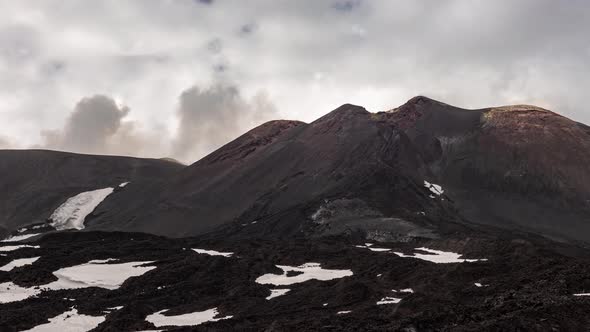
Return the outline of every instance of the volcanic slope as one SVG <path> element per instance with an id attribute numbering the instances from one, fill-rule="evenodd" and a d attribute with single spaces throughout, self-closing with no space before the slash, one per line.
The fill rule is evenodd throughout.
<path id="1" fill-rule="evenodd" d="M 140 231 L 176 237 L 206 233 L 221 228 L 247 236 L 290 236 L 296 234 L 308 235 L 359 231 L 372 238 L 394 240 L 407 233 L 423 235 L 449 224 L 466 221 L 535 232 L 561 240 L 590 241 L 590 128 L 542 108 L 524 105 L 465 110 L 423 97 L 415 97 L 400 107 L 386 112 L 370 113 L 362 107 L 346 104 L 309 124 L 293 121 L 272 121 L 259 126 L 173 176 L 160 190 L 150 192 L 137 186 L 120 193 L 130 205 L 122 207 L 114 199 L 107 199 L 90 222 L 91 229 Z M 143 199 L 133 201 L 132 197 L 140 195 Z"/>
<path id="2" fill-rule="evenodd" d="M 84 192 L 111 187 L 118 188 L 120 184 L 128 182 L 132 185 L 136 183 L 160 181 L 183 168 L 180 164 L 162 160 L 125 157 L 85 155 L 45 150 L 0 150 L 0 219 L 0 227 L 9 230 L 14 230 L 20 227 L 33 224 L 45 223 L 52 213 L 69 198 Z"/>
<path id="3" fill-rule="evenodd" d="M 163 190 L 147 199 L 135 209 L 120 210 L 112 199 L 99 207 L 99 217 L 90 222 L 91 229 L 116 230 L 135 230 L 171 236 L 181 236 L 205 233 L 223 225 L 259 224 L 257 236 L 267 232 L 274 236 L 299 234 L 307 228 L 304 223 L 324 202 L 338 200 L 350 210 L 362 210 L 373 216 L 395 215 L 406 216 L 414 214 L 425 206 L 439 204 L 428 197 L 428 191 L 423 184 L 425 168 L 418 152 L 404 134 L 359 106 L 344 105 L 311 124 L 291 121 L 273 121 L 256 128 L 183 170 L 168 182 Z M 124 194 L 134 195 L 133 191 L 127 189 Z"/>
<path id="4" fill-rule="evenodd" d="M 453 201 L 454 207 L 469 221 L 514 229 L 518 228 L 536 232 L 560 240 L 590 241 L 590 146 L 590 127 L 536 106 L 522 105 L 495 107 L 478 110 L 464 110 L 423 97 L 416 97 L 397 109 L 379 114 L 384 120 L 403 131 L 421 152 L 434 181 L 445 187 L 445 192 Z"/>

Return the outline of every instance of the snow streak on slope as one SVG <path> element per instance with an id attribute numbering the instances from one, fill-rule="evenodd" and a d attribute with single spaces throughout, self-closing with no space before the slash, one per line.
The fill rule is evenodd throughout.
<path id="1" fill-rule="evenodd" d="M 6 239 L 1 241 L 2 242 L 16 242 L 20 241 L 36 236 L 40 234 L 41 233 L 36 233 L 34 234 L 28 234 L 12 236 Z"/>
<path id="2" fill-rule="evenodd" d="M 231 252 L 221 252 L 213 250 L 199 249 L 191 249 L 194 251 L 200 254 L 204 254 L 212 256 L 217 256 L 230 257 L 234 254 Z"/>
<path id="3" fill-rule="evenodd" d="M 378 305 L 395 304 L 399 303 L 403 299 L 392 297 L 385 297 L 375 303 Z"/>
<path id="4" fill-rule="evenodd" d="M 439 196 L 443 194 L 444 192 L 443 188 L 439 185 L 431 183 L 425 180 L 424 181 L 424 186 L 429 189 L 432 193 L 437 195 Z"/>
<path id="5" fill-rule="evenodd" d="M 49 319 L 49 323 L 39 325 L 24 332 L 50 332 L 54 331 L 69 332 L 83 332 L 91 330 L 95 328 L 106 319 L 102 316 L 89 316 L 81 314 L 78 314 L 77 309 L 71 309 L 71 310 Z"/>
<path id="6" fill-rule="evenodd" d="M 277 286 L 284 285 L 289 285 L 303 282 L 314 279 L 322 281 L 342 278 L 348 276 L 352 276 L 353 274 L 351 270 L 336 270 L 324 269 L 317 263 L 307 263 L 297 267 L 277 265 L 277 267 L 283 270 L 283 274 L 279 275 L 273 274 L 265 274 L 256 279 L 256 282 L 260 284 L 272 284 Z M 300 272 L 300 274 L 293 276 L 288 276 L 289 271 Z"/>
<path id="7" fill-rule="evenodd" d="M 219 315 L 217 308 L 213 308 L 205 311 L 186 314 L 174 316 L 166 316 L 161 314 L 169 310 L 163 310 L 150 315 L 146 317 L 146 321 L 153 323 L 156 327 L 169 326 L 194 326 L 199 325 L 206 322 L 213 322 L 221 320 L 228 319 L 232 318 L 234 316 L 227 316 L 218 318 L 214 318 Z"/>
<path id="8" fill-rule="evenodd" d="M 266 300 L 270 300 L 270 299 L 284 295 L 290 291 L 290 289 L 271 289 L 271 293 L 267 298 L 266 296 Z"/>
<path id="9" fill-rule="evenodd" d="M 0 252 L 7 252 L 17 250 L 23 248 L 35 248 L 37 249 L 41 247 L 39 246 L 21 245 L 16 245 L 14 246 L 0 246 Z"/>
<path id="10" fill-rule="evenodd" d="M 114 191 L 114 188 L 109 187 L 92 191 L 84 192 L 70 198 L 53 212 L 49 219 L 52 220 L 51 225 L 58 230 L 73 229 L 84 229 L 84 220 L 102 201 Z"/>

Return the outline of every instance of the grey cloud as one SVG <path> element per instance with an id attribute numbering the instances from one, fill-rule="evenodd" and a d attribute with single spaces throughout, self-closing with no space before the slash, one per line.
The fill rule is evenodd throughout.
<path id="1" fill-rule="evenodd" d="M 211 87 L 203 89 L 196 86 L 186 90 L 180 96 L 178 113 L 180 125 L 175 143 L 174 155 L 183 160 L 196 160 L 201 157 L 228 142 L 252 127 L 277 116 L 276 109 L 265 94 L 260 93 L 250 99 L 244 99 L 236 85 L 219 83 Z"/>
<path id="2" fill-rule="evenodd" d="M 0 57 L 9 63 L 20 63 L 32 60 L 39 56 L 42 48 L 40 37 L 36 30 L 32 27 L 21 24 L 15 24 L 0 28 Z"/>
<path id="3" fill-rule="evenodd" d="M 62 129 L 56 130 L 45 130 L 41 132 L 45 143 L 36 147 L 94 154 L 124 155 L 156 157 L 170 157 L 191 163 L 257 125 L 277 117 L 276 108 L 265 93 L 258 93 L 250 98 L 244 97 L 236 85 L 227 83 L 217 83 L 212 86 L 201 88 L 194 86 L 182 92 L 178 99 L 179 104 L 177 111 L 179 126 L 176 136 L 169 135 L 166 128 L 143 129 L 136 121 L 126 120 L 131 110 L 126 106 L 118 105 L 112 97 L 100 95 L 84 98 L 77 103 Z M 0 139 L 0 147 L 10 144 Z"/>
<path id="4" fill-rule="evenodd" d="M 49 0 L 37 2 L 0 0 L 0 126 L 2 134 L 22 146 L 40 144 L 42 137 L 33 134 L 44 128 L 61 128 L 79 97 L 99 93 L 123 100 L 134 110 L 121 120 L 122 125 L 108 141 L 114 141 L 123 131 L 141 140 L 162 133 L 172 142 L 178 115 L 174 107 L 180 93 L 194 83 L 203 94 L 213 82 L 237 82 L 242 100 L 260 90 L 267 91 L 279 111 L 274 117 L 310 121 L 346 102 L 363 105 L 372 112 L 396 107 L 414 95 L 423 94 L 457 106 L 473 108 L 512 103 L 536 104 L 586 123 L 590 123 L 590 113 L 585 107 L 590 76 L 587 60 L 590 55 L 590 42 L 586 35 L 590 28 L 590 7 L 582 0 L 569 1 L 567 6 L 552 0 L 447 1 L 343 0 L 291 1 L 193 1 L 173 0 L 151 1 L 69 1 Z M 137 153 L 155 153 L 145 150 Z"/>
<path id="5" fill-rule="evenodd" d="M 222 42 L 219 38 L 217 38 L 210 40 L 207 44 L 207 49 L 212 53 L 217 54 L 221 52 L 223 47 L 223 43 Z"/>
<path id="6" fill-rule="evenodd" d="M 360 6 L 361 2 L 360 0 L 348 0 L 344 1 L 337 1 L 332 4 L 332 8 L 339 11 L 345 12 L 349 12 Z"/>
<path id="7" fill-rule="evenodd" d="M 127 106 L 119 105 L 111 98 L 103 95 L 97 95 L 85 98 L 78 102 L 61 130 L 44 130 L 41 134 L 44 139 L 44 144 L 39 147 L 83 153 L 158 157 L 167 156 L 166 143 L 161 141 L 166 139 L 165 129 L 161 128 L 147 132 L 140 129 L 135 121 L 123 121 L 130 111 Z"/>
<path id="8" fill-rule="evenodd" d="M 240 27 L 240 34 L 244 36 L 246 36 L 252 34 L 258 29 L 258 25 L 255 23 L 247 23 L 249 24 L 245 24 Z"/>
<path id="9" fill-rule="evenodd" d="M 222 73 L 229 69 L 228 68 L 227 64 L 222 63 L 218 63 L 213 66 L 213 70 L 218 73 Z"/>
<path id="10" fill-rule="evenodd" d="M 113 137 L 121 127 L 122 120 L 129 112 L 129 108 L 122 106 L 118 106 L 113 99 L 102 95 L 96 95 L 96 96 L 85 98 L 78 102 L 73 112 L 68 119 L 63 131 L 44 132 L 47 146 L 76 152 L 95 153 L 103 153 L 109 139 Z"/>

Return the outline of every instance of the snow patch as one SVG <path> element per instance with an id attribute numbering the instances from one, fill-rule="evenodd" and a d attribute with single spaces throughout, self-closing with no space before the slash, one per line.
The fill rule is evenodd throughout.
<path id="1" fill-rule="evenodd" d="M 395 304 L 400 303 L 402 299 L 401 298 L 389 297 L 385 297 L 375 303 L 378 305 Z"/>
<path id="2" fill-rule="evenodd" d="M 421 247 L 414 249 L 427 252 L 428 254 L 417 253 L 410 255 L 402 254 L 404 253 L 393 252 L 400 257 L 415 258 L 439 264 L 456 263 L 487 261 L 487 259 L 467 259 L 459 258 L 463 255 L 456 253 L 452 252 L 448 252 Z"/>
<path id="3" fill-rule="evenodd" d="M 475 286 L 479 288 L 483 287 L 487 287 L 490 285 L 486 285 L 479 283 L 474 283 Z"/>
<path id="4" fill-rule="evenodd" d="M 108 259 L 96 260 L 92 260 L 86 263 L 87 264 L 103 264 L 115 261 L 118 261 L 118 259 L 110 258 Z"/>
<path id="5" fill-rule="evenodd" d="M 14 251 L 23 248 L 33 248 L 37 249 L 41 247 L 39 246 L 21 245 L 17 245 L 15 246 L 0 246 L 0 252 L 5 252 Z"/>
<path id="6" fill-rule="evenodd" d="M 573 294 L 574 296 L 581 297 L 590 296 L 590 293 L 576 293 L 578 294 Z"/>
<path id="7" fill-rule="evenodd" d="M 221 320 L 228 319 L 232 318 L 234 316 L 228 316 L 216 318 L 219 314 L 217 308 L 213 308 L 205 311 L 186 314 L 174 316 L 166 316 L 161 314 L 169 310 L 163 310 L 150 315 L 146 317 L 146 321 L 150 322 L 157 327 L 170 326 L 194 326 L 202 324 L 206 322 L 213 322 Z"/>
<path id="8" fill-rule="evenodd" d="M 6 282 L 4 283 L 0 283 L 0 303 L 8 303 L 12 302 L 21 301 L 34 296 L 41 292 L 39 290 L 32 287 L 28 288 L 21 287 L 11 282 Z"/>
<path id="9" fill-rule="evenodd" d="M 393 290 L 393 292 L 406 293 L 414 293 L 414 290 L 411 288 L 406 288 L 408 289 Z"/>
<path id="10" fill-rule="evenodd" d="M 13 261 L 1 267 L 0 266 L 0 271 L 6 271 L 6 272 L 10 271 L 15 268 L 33 264 L 36 261 L 40 258 L 40 256 L 38 257 L 26 258 L 13 260 Z"/>
<path id="11" fill-rule="evenodd" d="M 51 290 L 60 289 L 71 289 L 91 287 L 97 287 L 112 290 L 119 288 L 128 278 L 142 275 L 147 272 L 157 267 L 153 266 L 140 266 L 146 264 L 151 263 L 153 261 L 120 263 L 116 264 L 105 264 L 105 261 L 91 261 L 81 265 L 59 269 L 52 273 L 59 279 L 43 287 Z"/>
<path id="12" fill-rule="evenodd" d="M 49 219 L 53 222 L 50 224 L 58 230 L 73 229 L 77 229 L 79 230 L 84 228 L 84 220 L 102 201 L 114 191 L 113 187 L 84 192 L 70 198 L 53 212 Z"/>
<path id="13" fill-rule="evenodd" d="M 63 268 L 52 273 L 59 279 L 48 284 L 24 288 L 10 282 L 0 284 L 0 303 L 5 303 L 24 300 L 25 299 L 37 295 L 43 291 L 52 290 L 75 289 L 91 287 L 97 287 L 112 290 L 119 288 L 128 278 L 142 275 L 157 267 L 151 266 L 145 267 L 140 265 L 151 263 L 151 261 L 143 262 L 134 262 L 114 264 L 94 263 L 90 262 L 75 266 Z"/>
<path id="14" fill-rule="evenodd" d="M 50 332 L 54 331 L 71 332 L 83 332 L 91 330 L 97 327 L 101 323 L 106 320 L 104 316 L 91 316 L 80 314 L 78 314 L 77 309 L 71 309 L 71 310 L 49 319 L 49 323 L 43 324 L 26 331 L 27 332 Z"/>
<path id="15" fill-rule="evenodd" d="M 347 310 L 349 311 L 341 311 L 337 312 L 337 316 L 338 315 L 348 314 L 352 312 L 353 311 Z"/>
<path id="16" fill-rule="evenodd" d="M 271 289 L 271 293 L 267 298 L 266 296 L 266 300 L 270 300 L 270 299 L 284 295 L 290 291 L 290 289 Z"/>
<path id="17" fill-rule="evenodd" d="M 212 256 L 217 256 L 230 257 L 235 253 L 231 252 L 219 252 L 214 250 L 196 249 L 191 249 L 194 251 L 200 254 L 204 254 Z"/>
<path id="18" fill-rule="evenodd" d="M 355 245 L 355 247 L 359 248 L 368 249 L 374 252 L 387 252 L 392 250 L 388 248 L 381 248 L 373 247 L 373 244 L 369 243 L 365 243 L 365 245 Z"/>
<path id="19" fill-rule="evenodd" d="M 438 196 L 442 195 L 444 192 L 443 188 L 439 185 L 431 183 L 425 180 L 424 181 L 424 186 L 429 189 L 432 193 Z"/>
<path id="20" fill-rule="evenodd" d="M 2 242 L 16 242 L 24 240 L 41 234 L 42 233 L 35 233 L 31 234 L 27 234 L 12 236 L 8 238 L 1 241 Z"/>
<path id="21" fill-rule="evenodd" d="M 381 248 L 369 247 L 368 249 L 374 252 L 387 252 L 392 250 L 388 248 Z"/>
<path id="22" fill-rule="evenodd" d="M 124 182 L 120 184 L 119 187 L 122 188 L 128 185 L 130 182 Z"/>
<path id="23" fill-rule="evenodd" d="M 352 276 L 353 274 L 351 270 L 333 270 L 321 268 L 320 263 L 306 263 L 297 267 L 278 265 L 276 266 L 284 272 L 280 275 L 274 274 L 266 274 L 261 276 L 256 279 L 256 282 L 260 284 L 272 284 L 276 286 L 288 285 L 305 282 L 313 279 L 323 281 L 341 278 L 348 276 Z M 300 274 L 293 276 L 286 276 L 289 271 L 297 272 L 301 272 Z"/>

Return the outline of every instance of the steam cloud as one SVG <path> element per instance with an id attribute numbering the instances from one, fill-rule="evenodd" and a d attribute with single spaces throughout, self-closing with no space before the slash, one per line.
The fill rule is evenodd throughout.
<path id="1" fill-rule="evenodd" d="M 84 98 L 77 103 L 62 129 L 41 132 L 44 141 L 43 148 L 71 151 L 81 153 L 165 157 L 171 157 L 184 162 L 192 163 L 248 130 L 277 116 L 276 108 L 264 93 L 259 93 L 249 100 L 244 98 L 236 85 L 219 83 L 204 89 L 194 86 L 181 93 L 177 112 L 179 123 L 177 134 L 173 136 L 164 129 L 152 130 L 141 129 L 140 124 L 135 121 L 125 120 L 132 110 L 128 106 L 118 105 L 112 97 L 97 95 Z M 4 145 L 9 146 L 8 142 L 0 139 L 0 148 Z"/>
<path id="2" fill-rule="evenodd" d="M 256 125 L 268 120 L 273 119 L 276 115 L 276 108 L 264 94 L 259 94 L 250 100 L 245 100 L 241 95 L 237 87 L 233 85 L 225 85 L 219 84 L 203 90 L 196 86 L 186 90 L 180 95 L 180 106 L 178 112 L 180 123 L 178 134 L 175 140 L 173 156 L 182 160 L 190 159 L 196 156 L 201 157 L 227 143 L 240 134 Z"/>

